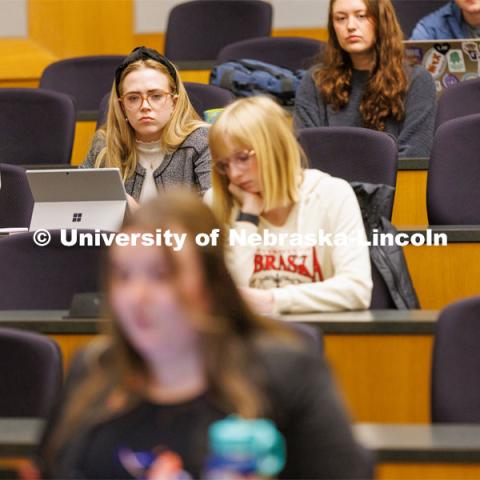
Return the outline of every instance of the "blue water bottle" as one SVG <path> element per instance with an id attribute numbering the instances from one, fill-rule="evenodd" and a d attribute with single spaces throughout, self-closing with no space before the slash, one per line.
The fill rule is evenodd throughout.
<path id="1" fill-rule="evenodd" d="M 283 468 L 285 464 L 285 440 L 272 421 L 266 419 L 246 420 L 236 416 L 230 416 L 225 419 L 214 423 L 210 426 L 208 434 L 210 447 L 210 456 L 207 463 L 205 477 L 209 480 L 226 480 L 230 478 L 247 477 L 251 475 L 256 475 L 264 477 L 272 477 L 278 474 Z"/>

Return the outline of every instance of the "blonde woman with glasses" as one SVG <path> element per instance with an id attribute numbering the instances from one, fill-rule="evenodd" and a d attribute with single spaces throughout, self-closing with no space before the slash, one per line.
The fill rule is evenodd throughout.
<path id="1" fill-rule="evenodd" d="M 365 309 L 370 306 L 372 284 L 369 253 L 359 206 L 352 188 L 347 182 L 320 171 L 303 168 L 303 153 L 293 133 L 287 114 L 275 103 L 267 97 L 254 97 L 236 101 L 224 110 L 210 129 L 209 141 L 212 158 L 212 188 L 205 196 L 222 224 L 230 228 L 228 262 L 231 270 L 246 299 L 257 312 L 264 313 L 277 313 Z M 271 238 L 279 242 L 272 246 Z"/>
<path id="2" fill-rule="evenodd" d="M 90 150 L 82 166 L 88 168 L 111 167 L 120 169 L 127 193 L 135 200 L 131 205 L 154 197 L 159 189 L 175 184 L 187 185 L 203 193 L 210 187 L 210 157 L 207 138 L 208 134 L 206 124 L 202 122 L 190 103 L 187 93 L 175 67 L 168 59 L 152 49 L 144 47 L 138 47 L 130 53 L 116 71 L 110 97 L 106 124 L 96 133 Z"/>

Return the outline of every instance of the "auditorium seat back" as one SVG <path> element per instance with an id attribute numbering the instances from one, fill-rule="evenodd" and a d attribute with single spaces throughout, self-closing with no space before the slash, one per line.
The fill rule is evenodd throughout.
<path id="1" fill-rule="evenodd" d="M 324 47 L 325 43 L 314 39 L 298 37 L 267 37 L 263 38 L 256 38 L 245 40 L 228 45 L 221 50 L 217 58 L 216 63 L 218 64 L 233 60 L 248 59 L 257 60 L 295 71 L 299 69 L 306 69 L 313 65 L 316 58 Z"/>
<path id="2" fill-rule="evenodd" d="M 102 55 L 98 56 L 92 56 L 76 57 L 58 61 L 49 65 L 43 72 L 40 81 L 40 88 L 68 94 L 75 99 L 77 111 L 93 111 L 97 110 L 99 104 L 106 91 L 110 91 L 113 81 L 116 68 L 122 63 L 125 57 L 117 55 Z"/>
<path id="3" fill-rule="evenodd" d="M 427 212 L 430 225 L 480 225 L 480 190 L 479 186 L 480 172 L 479 154 L 480 150 L 480 113 L 451 120 L 441 125 L 435 132 L 429 165 L 427 181 Z"/>
<path id="4" fill-rule="evenodd" d="M 432 362 L 431 399 L 432 421 L 440 423 L 480 423 L 480 384 L 478 380 L 480 369 L 480 297 L 474 297 L 451 304 L 441 312 L 436 325 Z"/>
<path id="5" fill-rule="evenodd" d="M 22 165 L 45 164 L 69 164 L 71 155 L 74 136 L 76 115 L 74 103 L 71 97 L 62 93 L 38 89 L 20 88 L 0 89 L 0 159 L 2 163 Z"/>
<path id="6" fill-rule="evenodd" d="M 29 227 L 33 208 L 33 199 L 29 184 L 27 179 L 25 170 L 19 166 L 4 164 L 0 164 L 0 228 L 21 227 Z"/>
<path id="7" fill-rule="evenodd" d="M 165 46 L 165 55 L 174 62 L 183 61 L 214 61 L 223 47 L 231 43 L 255 37 L 265 37 L 271 35 L 273 9 L 270 3 L 260 0 L 193 0 L 176 5 L 170 12 L 167 23 Z"/>
<path id="8" fill-rule="evenodd" d="M 35 333 L 12 329 L 0 328 L 0 417 L 46 417 L 55 402 L 60 390 L 62 381 L 62 359 L 60 350 L 56 342 L 46 336 Z"/>
<path id="9" fill-rule="evenodd" d="M 300 129 L 298 134 L 299 140 L 308 158 L 310 167 L 319 169 L 334 176 L 342 178 L 350 182 L 354 181 L 389 185 L 395 187 L 396 181 L 398 158 L 397 145 L 395 139 L 388 134 L 358 127 L 318 127 Z"/>
<path id="10" fill-rule="evenodd" d="M 453 119 L 478 113 L 480 113 L 480 78 L 464 81 L 453 87 L 446 89 L 442 95 L 438 99 L 435 123 L 435 130 L 440 126 L 446 122 Z"/>
<path id="11" fill-rule="evenodd" d="M 99 271 L 100 257 L 104 248 L 97 247 L 79 246 L 68 247 L 61 244 L 60 237 L 60 231 L 50 231 L 52 237 L 49 245 L 41 247 L 35 245 L 33 238 L 33 232 L 20 233 L 6 237 L 0 238 L 0 262 L 2 274 L 0 278 L 0 310 L 31 310 L 42 309 L 46 310 L 69 309 L 74 294 L 85 292 L 95 292 L 100 290 Z"/>

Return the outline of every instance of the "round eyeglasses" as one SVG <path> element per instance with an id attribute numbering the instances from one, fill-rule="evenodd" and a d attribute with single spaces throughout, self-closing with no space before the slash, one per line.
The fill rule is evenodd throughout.
<path id="1" fill-rule="evenodd" d="M 159 109 L 165 104 L 166 100 L 169 96 L 175 97 L 175 94 L 167 92 L 161 90 L 157 90 L 152 92 L 145 95 L 137 92 L 128 93 L 120 98 L 125 108 L 130 111 L 135 110 L 139 110 L 142 106 L 145 99 L 152 109 Z"/>
<path id="2" fill-rule="evenodd" d="M 255 150 L 244 150 L 237 152 L 230 157 L 214 162 L 214 167 L 217 172 L 222 175 L 227 175 L 231 163 L 233 163 L 237 169 L 244 171 L 248 169 L 250 165 L 250 160 L 255 154 Z"/>

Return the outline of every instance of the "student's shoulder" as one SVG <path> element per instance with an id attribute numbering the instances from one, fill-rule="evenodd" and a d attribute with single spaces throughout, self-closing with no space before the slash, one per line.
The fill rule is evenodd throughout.
<path id="1" fill-rule="evenodd" d="M 213 199 L 214 199 L 213 192 L 213 188 L 211 187 L 204 193 L 203 198 L 204 203 L 210 207 L 212 207 L 214 202 Z"/>
<path id="2" fill-rule="evenodd" d="M 455 9 L 454 2 L 450 1 L 436 10 L 424 16 L 420 21 L 420 22 L 426 26 L 431 26 L 435 27 L 438 26 L 438 23 L 444 21 L 444 17 L 453 15 L 455 13 Z"/>
<path id="3" fill-rule="evenodd" d="M 406 66 L 407 77 L 409 80 L 409 95 L 413 95 L 418 94 L 419 96 L 423 96 L 430 93 L 430 96 L 436 92 L 435 88 L 435 84 L 434 80 L 432 76 L 423 66 L 419 65 L 413 66 Z"/>
<path id="4" fill-rule="evenodd" d="M 315 383 L 319 382 L 325 386 L 328 384 L 328 370 L 320 348 L 315 348 L 302 343 L 291 345 L 273 340 L 263 344 L 259 350 L 257 360 L 264 370 L 268 387 L 268 391 L 275 406 L 275 410 L 285 412 L 291 408 L 295 408 L 302 393 Z"/>
<path id="5" fill-rule="evenodd" d="M 309 92 L 316 92 L 316 87 L 314 78 L 315 72 L 318 68 L 318 65 L 316 65 L 305 71 L 301 81 L 298 88 L 297 93 L 300 92 L 304 93 Z"/>
<path id="6" fill-rule="evenodd" d="M 103 147 L 107 146 L 106 145 L 106 132 L 102 129 L 98 129 L 95 133 L 92 139 L 91 149 L 100 151 Z"/>
<path id="7" fill-rule="evenodd" d="M 104 129 L 98 129 L 95 133 L 92 139 L 91 145 L 86 157 L 83 163 L 78 168 L 93 168 L 95 164 L 97 157 L 100 153 L 106 146 L 106 135 Z"/>
<path id="8" fill-rule="evenodd" d="M 311 215 L 311 220 L 322 224 L 326 218 L 335 223 L 341 220 L 341 212 L 347 211 L 354 212 L 358 206 L 358 201 L 352 187 L 346 180 L 332 176 L 324 172 L 312 169 L 304 171 L 304 180 L 300 192 L 300 200 L 303 205 L 305 215 Z"/>
<path id="9" fill-rule="evenodd" d="M 409 40 L 431 40 L 445 38 L 450 38 L 451 35 L 445 33 L 450 30 L 449 23 L 452 19 L 451 17 L 456 18 L 458 15 L 458 8 L 454 2 L 450 1 L 436 10 L 426 15 L 418 21 Z"/>
<path id="10" fill-rule="evenodd" d="M 90 150 L 88 154 L 88 158 L 95 159 L 100 152 L 105 148 L 107 143 L 106 138 L 106 132 L 102 129 L 98 129 L 95 133 L 92 139 Z"/>
<path id="11" fill-rule="evenodd" d="M 423 81 L 427 80 L 433 82 L 432 76 L 423 66 L 419 65 L 415 65 L 408 68 L 408 74 L 413 82 L 413 80 L 415 80 L 419 79 Z"/>
<path id="12" fill-rule="evenodd" d="M 332 176 L 329 174 L 320 170 L 314 169 L 305 169 L 303 173 L 303 181 L 300 189 L 303 196 L 309 197 L 311 196 L 320 197 L 322 201 L 327 201 L 330 199 L 335 199 L 340 196 L 344 196 L 353 192 L 353 189 L 347 181 L 341 178 Z"/>
<path id="13" fill-rule="evenodd" d="M 208 144 L 208 133 L 209 127 L 205 124 L 201 124 L 186 137 L 178 149 L 192 148 L 199 152 L 205 149 Z"/>
<path id="14" fill-rule="evenodd" d="M 261 337 L 257 343 L 257 349 L 260 360 L 272 376 L 272 379 L 275 383 L 276 377 L 282 384 L 286 374 L 290 378 L 301 377 L 302 373 L 310 366 L 318 364 L 322 362 L 322 357 L 319 346 L 318 350 L 314 349 L 312 345 L 308 345 L 304 339 L 299 336 L 292 344 L 285 341 L 277 340 L 265 337 Z"/>

